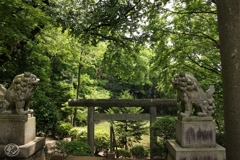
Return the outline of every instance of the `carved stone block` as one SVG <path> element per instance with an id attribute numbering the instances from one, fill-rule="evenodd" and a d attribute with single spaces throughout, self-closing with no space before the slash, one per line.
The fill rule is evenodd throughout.
<path id="1" fill-rule="evenodd" d="M 217 144 L 216 147 L 208 148 L 184 148 L 180 147 L 178 143 L 174 140 L 169 140 L 167 143 L 167 147 L 169 152 L 168 155 L 167 160 L 226 160 L 226 157 L 225 148 Z"/>
<path id="2" fill-rule="evenodd" d="M 4 149 L 6 145 L 0 145 L 0 160 L 1 158 L 2 157 L 6 157 L 3 159 L 12 160 L 14 157 L 14 159 L 23 160 L 37 160 L 37 159 L 41 160 L 45 160 L 44 148 L 43 148 L 45 145 L 45 138 L 43 137 L 37 137 L 32 141 L 31 141 L 24 145 L 20 145 L 19 148 L 19 152 L 16 156 L 12 157 L 7 156 Z"/>
<path id="3" fill-rule="evenodd" d="M 6 144 L 13 143 L 17 145 L 23 145 L 35 139 L 36 133 L 36 118 L 31 116 L 32 115 L 0 115 L 0 123 L 1 121 L 0 130 L 0 144 L 2 145 Z"/>
<path id="4" fill-rule="evenodd" d="M 176 125 L 176 140 L 182 148 L 197 148 L 212 147 L 216 147 L 216 125 L 214 121 L 213 122 L 212 117 L 182 117 L 177 120 Z"/>

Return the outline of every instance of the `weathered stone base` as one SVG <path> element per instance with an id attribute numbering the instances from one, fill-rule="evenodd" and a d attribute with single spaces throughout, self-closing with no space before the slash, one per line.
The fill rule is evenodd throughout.
<path id="1" fill-rule="evenodd" d="M 0 145 L 0 160 L 4 159 L 5 160 L 45 160 L 44 148 L 45 144 L 45 138 L 41 137 L 36 137 L 34 140 L 24 145 L 19 146 L 19 152 L 16 156 L 10 157 L 5 153 L 4 149 L 6 145 Z"/>
<path id="2" fill-rule="evenodd" d="M 35 139 L 36 133 L 36 118 L 31 116 L 30 114 L 28 115 L 0 115 L 0 123 L 1 121 L 0 130 L 0 145 L 6 145 L 10 143 L 13 143 L 17 145 L 23 145 Z"/>
<path id="3" fill-rule="evenodd" d="M 175 140 L 169 140 L 167 144 L 168 152 L 168 156 L 167 160 L 226 160 L 225 150 L 226 149 L 221 146 L 217 144 L 216 143 L 216 147 L 206 148 L 183 148 L 180 146 L 178 144 Z"/>
<path id="4" fill-rule="evenodd" d="M 108 153 L 107 155 L 107 159 L 115 159 L 115 153 Z"/>
<path id="5" fill-rule="evenodd" d="M 186 148 L 198 148 L 215 147 L 216 145 L 216 125 L 212 117 L 196 117 L 192 116 L 194 117 L 179 117 L 176 123 L 176 140 L 181 147 Z"/>

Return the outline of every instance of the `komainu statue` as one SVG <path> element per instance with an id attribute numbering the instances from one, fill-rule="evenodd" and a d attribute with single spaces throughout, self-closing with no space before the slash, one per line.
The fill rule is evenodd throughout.
<path id="1" fill-rule="evenodd" d="M 194 114 L 198 116 L 211 116 L 214 112 L 215 105 L 214 101 L 213 94 L 215 90 L 214 86 L 210 86 L 208 90 L 205 92 L 202 90 L 196 78 L 185 73 L 180 73 L 172 79 L 172 84 L 175 89 L 177 89 L 178 97 L 181 102 L 182 110 L 179 114 L 184 117 L 189 117 L 192 113 L 194 108 Z"/>
<path id="2" fill-rule="evenodd" d="M 30 73 L 31 72 L 25 72 L 25 73 L 15 76 L 9 88 L 7 90 L 1 83 L 0 86 L 0 114 L 16 114 L 23 115 L 34 112 L 32 111 L 34 110 L 29 110 L 29 105 L 34 91 L 38 84 L 39 80 L 35 75 Z"/>

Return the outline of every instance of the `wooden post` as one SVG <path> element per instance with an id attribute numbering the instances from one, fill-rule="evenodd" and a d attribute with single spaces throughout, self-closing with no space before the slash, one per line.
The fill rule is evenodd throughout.
<path id="1" fill-rule="evenodd" d="M 156 121 L 157 117 L 157 112 L 156 107 L 150 107 L 150 126 Z M 154 141 L 157 139 L 153 137 L 154 135 L 153 136 L 153 132 L 150 127 L 150 153 L 151 153 L 152 149 L 156 147 L 156 146 L 154 142 Z M 151 154 L 150 154 L 150 158 L 153 159 L 153 158 L 152 154 Z"/>
<path id="2" fill-rule="evenodd" d="M 88 145 L 91 147 L 92 151 L 92 157 L 94 154 L 94 107 L 88 107 L 88 129 L 87 127 L 88 131 Z"/>
<path id="3" fill-rule="evenodd" d="M 113 127 L 111 122 L 110 124 L 110 153 L 114 152 L 113 151 Z"/>

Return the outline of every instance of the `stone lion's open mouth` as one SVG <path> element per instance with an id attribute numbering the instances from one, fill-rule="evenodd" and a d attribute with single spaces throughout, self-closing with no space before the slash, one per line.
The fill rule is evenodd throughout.
<path id="1" fill-rule="evenodd" d="M 31 83 L 33 87 L 37 87 L 40 80 L 41 79 L 37 79 Z"/>

